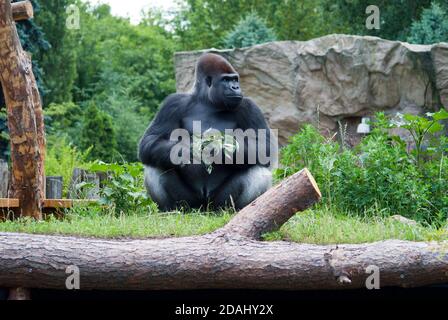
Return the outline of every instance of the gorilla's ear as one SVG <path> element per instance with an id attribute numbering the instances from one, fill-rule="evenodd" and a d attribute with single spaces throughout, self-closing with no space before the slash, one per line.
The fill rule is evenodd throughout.
<path id="1" fill-rule="evenodd" d="M 212 81 L 212 77 L 211 76 L 207 76 L 206 79 L 206 83 L 208 87 L 211 87 Z"/>

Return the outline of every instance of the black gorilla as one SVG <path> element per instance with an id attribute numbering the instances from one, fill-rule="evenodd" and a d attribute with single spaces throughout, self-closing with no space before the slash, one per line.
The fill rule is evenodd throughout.
<path id="1" fill-rule="evenodd" d="M 145 166 L 145 184 L 151 198 L 164 210 L 170 210 L 184 204 L 192 208 L 217 208 L 231 205 L 238 209 L 247 205 L 271 186 L 271 167 L 276 158 L 276 149 L 271 138 L 271 132 L 260 110 L 253 101 L 243 96 L 239 83 L 239 75 L 225 58 L 215 54 L 207 53 L 201 56 L 196 67 L 196 82 L 191 94 L 171 94 L 164 102 L 160 110 L 140 141 L 139 150 L 139 158 Z M 175 164 L 172 159 L 173 147 L 180 144 L 178 139 L 169 138 L 175 129 L 185 129 L 189 137 L 193 134 L 194 125 L 193 121 L 200 121 L 201 132 L 212 129 L 222 132 L 227 129 L 244 131 L 248 129 L 254 129 L 255 135 L 246 135 L 239 149 L 234 151 L 232 164 L 216 162 L 211 172 L 207 171 L 205 165 L 201 163 Z M 258 151 L 260 139 L 264 139 L 265 151 L 268 161 L 262 161 Z M 184 142 L 185 150 L 190 151 L 191 144 Z M 258 129 L 264 129 L 267 134 L 260 136 Z M 235 161 L 239 155 L 243 161 Z"/>

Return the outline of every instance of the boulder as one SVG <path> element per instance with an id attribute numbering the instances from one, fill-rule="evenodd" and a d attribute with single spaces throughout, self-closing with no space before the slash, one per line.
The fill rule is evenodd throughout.
<path id="1" fill-rule="evenodd" d="M 289 41 L 273 42 L 235 50 L 219 50 L 211 49 L 205 51 L 218 53 L 227 58 L 240 74 L 243 92 L 260 106 L 272 128 L 279 130 L 280 143 L 285 143 L 288 137 L 296 132 L 304 123 L 313 123 L 324 133 L 344 132 L 356 142 L 356 128 L 363 116 L 371 116 L 378 111 L 420 114 L 429 111 L 437 110 L 443 105 L 448 108 L 448 43 L 443 43 L 432 45 L 414 45 L 402 42 L 385 40 L 377 37 L 344 35 L 331 35 L 307 41 Z M 175 53 L 175 67 L 178 92 L 186 92 L 193 88 L 195 65 L 198 58 L 204 51 Z"/>

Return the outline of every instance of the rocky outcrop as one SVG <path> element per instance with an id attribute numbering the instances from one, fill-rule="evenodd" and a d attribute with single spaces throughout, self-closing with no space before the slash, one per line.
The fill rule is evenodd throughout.
<path id="1" fill-rule="evenodd" d="M 294 133 L 305 123 L 314 123 L 324 132 L 338 132 L 339 127 L 347 125 L 348 134 L 355 132 L 361 117 L 371 115 L 377 111 L 411 113 L 415 114 L 441 108 L 442 104 L 448 108 L 448 43 L 430 45 L 413 45 L 401 42 L 384 40 L 380 38 L 343 35 L 331 35 L 307 41 L 292 41 L 274 42 L 241 49 L 219 51 L 209 50 L 225 56 L 240 73 L 243 91 L 261 107 L 272 128 L 279 129 L 280 142 L 285 142 L 287 137 Z M 202 51 L 180 53 L 175 54 L 175 66 L 178 93 L 189 91 L 193 85 L 195 64 Z"/>

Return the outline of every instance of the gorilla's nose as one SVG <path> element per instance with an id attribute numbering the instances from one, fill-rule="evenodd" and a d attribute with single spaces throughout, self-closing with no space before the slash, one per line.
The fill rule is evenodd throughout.
<path id="1" fill-rule="evenodd" d="M 241 93 L 242 95 L 241 90 L 239 85 L 235 85 L 231 87 L 231 88 L 233 92 L 233 94 L 237 95 L 241 95 Z"/>

